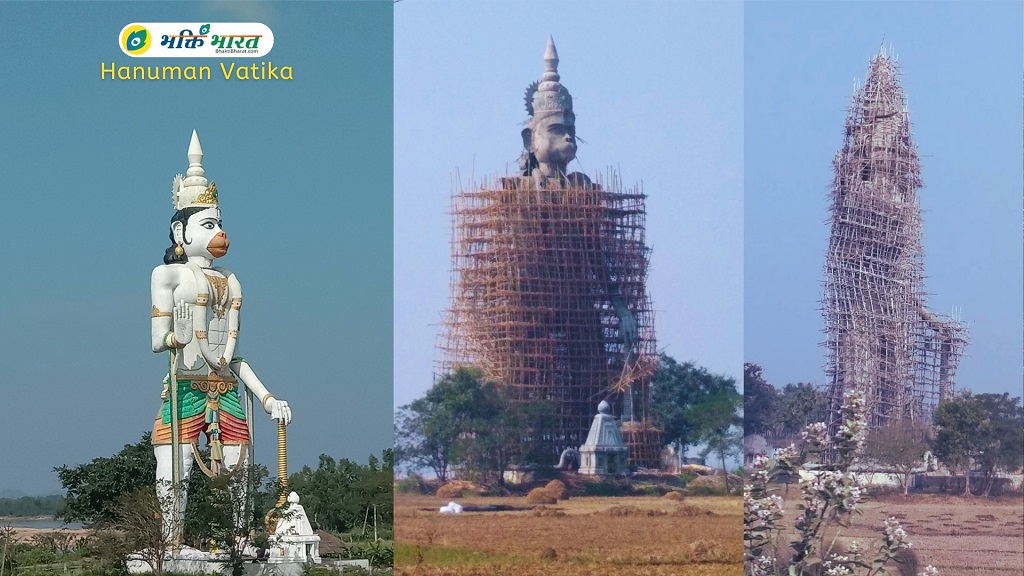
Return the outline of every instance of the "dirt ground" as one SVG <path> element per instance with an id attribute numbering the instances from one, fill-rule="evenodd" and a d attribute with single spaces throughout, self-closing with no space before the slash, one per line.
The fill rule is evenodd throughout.
<path id="1" fill-rule="evenodd" d="M 852 528 L 842 531 L 840 541 L 856 538 L 865 546 L 879 541 L 883 522 L 887 516 L 896 516 L 908 534 L 919 568 L 911 573 L 915 575 L 929 563 L 939 569 L 942 576 L 1020 576 L 1024 573 L 1024 501 L 1020 497 L 995 500 L 984 498 L 965 499 L 955 496 L 933 495 L 892 495 L 869 501 L 859 506 L 864 514 L 854 517 Z M 797 516 L 795 492 L 791 492 L 791 498 L 786 503 L 786 515 L 790 520 Z"/>
<path id="2" fill-rule="evenodd" d="M 26 542 L 31 541 L 32 537 L 38 534 L 57 532 L 62 532 L 58 529 L 24 528 L 13 528 L 16 532 L 15 541 L 22 542 Z M 78 537 L 82 537 L 86 535 L 88 531 L 84 529 L 64 529 L 63 532 L 72 534 Z M 0 521 L 0 528 L 5 525 Z"/>
<path id="3" fill-rule="evenodd" d="M 499 512 L 471 512 L 443 517 L 437 509 L 448 502 L 439 497 L 398 495 L 395 504 L 396 574 L 424 576 L 511 575 L 519 576 L 611 573 L 628 576 L 651 575 L 705 576 L 742 574 L 742 500 L 738 497 L 691 497 L 681 502 L 659 497 L 579 497 L 541 507 L 531 507 L 523 497 L 486 498 L 478 497 L 458 500 L 461 505 L 503 505 L 521 509 Z"/>

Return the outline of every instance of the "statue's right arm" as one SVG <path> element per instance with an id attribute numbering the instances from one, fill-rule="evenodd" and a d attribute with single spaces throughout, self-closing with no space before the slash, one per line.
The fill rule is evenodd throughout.
<path id="1" fill-rule="evenodd" d="M 153 352 L 158 353 L 168 350 L 168 335 L 173 334 L 173 322 L 175 273 L 166 265 L 156 267 L 153 271 L 151 282 L 152 311 L 151 328 L 151 340 Z"/>

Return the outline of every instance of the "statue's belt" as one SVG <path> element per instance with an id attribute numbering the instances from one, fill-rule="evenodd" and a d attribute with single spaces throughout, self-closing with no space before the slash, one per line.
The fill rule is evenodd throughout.
<path id="1" fill-rule="evenodd" d="M 186 375 L 188 376 L 179 378 L 179 386 L 187 382 L 190 383 L 190 388 L 204 393 L 219 394 L 223 394 L 236 389 L 238 385 L 236 380 L 232 378 L 224 378 L 217 376 L 200 376 Z"/>
<path id="2" fill-rule="evenodd" d="M 190 375 L 178 379 L 178 420 L 184 420 L 205 412 L 208 408 L 225 412 L 239 419 L 244 421 L 246 416 L 242 408 L 238 393 L 238 384 L 236 380 L 218 377 L 204 377 L 200 375 Z M 164 402 L 161 412 L 161 421 L 165 424 L 169 424 L 171 419 L 170 400 Z"/>

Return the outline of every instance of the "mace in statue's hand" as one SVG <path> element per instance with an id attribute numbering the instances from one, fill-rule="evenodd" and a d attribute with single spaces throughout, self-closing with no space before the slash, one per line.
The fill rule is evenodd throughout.
<path id="1" fill-rule="evenodd" d="M 184 347 L 192 340 L 194 331 L 193 328 L 193 313 L 190 305 L 186 304 L 182 299 L 173 307 L 173 319 L 174 323 L 173 330 L 174 340 L 178 348 Z"/>

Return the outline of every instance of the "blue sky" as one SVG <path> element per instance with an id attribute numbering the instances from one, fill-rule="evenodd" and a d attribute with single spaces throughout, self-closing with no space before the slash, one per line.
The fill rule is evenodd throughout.
<path id="1" fill-rule="evenodd" d="M 463 182 L 513 171 L 522 146 L 520 132 L 527 117 L 523 104 L 524 91 L 543 71 L 542 55 L 549 35 L 553 36 L 559 53 L 561 82 L 572 93 L 581 143 L 577 161 L 569 168 L 595 176 L 614 166 L 626 184 L 642 182 L 647 197 L 647 242 L 653 249 L 648 288 L 654 302 L 658 346 L 679 361 L 693 361 L 715 372 L 742 379 L 743 281 L 742 5 L 738 3 L 632 2 L 405 2 L 395 6 L 395 406 L 407 404 L 432 385 L 436 340 L 448 298 L 451 221 L 449 213 L 453 176 L 460 173 Z"/>
<path id="2" fill-rule="evenodd" d="M 823 325 L 818 303 L 829 230 L 826 222 L 832 158 L 842 143 L 842 130 L 855 79 L 864 80 L 869 60 L 883 43 L 898 56 L 925 185 L 918 195 L 924 214 L 925 284 L 931 309 L 946 314 L 956 305 L 971 331 L 971 342 L 959 368 L 957 384 L 978 392 L 1022 392 L 1022 335 L 1024 266 L 1022 262 L 1022 104 L 1022 3 L 1016 2 L 758 3 L 745 6 L 745 359 L 762 365 L 766 379 L 778 386 L 793 382 L 824 383 Z"/>
<path id="3" fill-rule="evenodd" d="M 0 3 L 0 33 L 6 44 L 0 64 L 0 173 L 4 220 L 0 235 L 5 264 L 0 285 L 0 392 L 4 398 L 0 425 L 0 489 L 41 495 L 61 488 L 51 468 L 110 455 L 151 429 L 168 357 L 150 351 L 150 275 L 168 244 L 172 177 L 187 168 L 186 152 L 193 127 L 199 130 L 207 176 L 219 186 L 225 229 L 231 241 L 230 254 L 216 262 L 236 272 L 245 294 L 239 350 L 275 395 L 290 402 L 295 418 L 288 435 L 290 470 L 317 464 L 320 453 L 362 461 L 392 444 L 391 339 L 392 5 L 331 4 L 9 3 Z M 238 82 L 218 78 L 217 60 L 144 60 L 142 64 L 211 64 L 215 71 L 211 81 L 120 82 L 100 80 L 100 63 L 132 63 L 116 46 L 120 28 L 133 21 L 258 21 L 268 25 L 277 39 L 267 61 L 293 67 L 295 81 Z M 257 460 L 275 469 L 275 427 L 262 412 L 256 418 Z M 40 42 L 40 31 L 57 31 L 61 40 Z"/>

